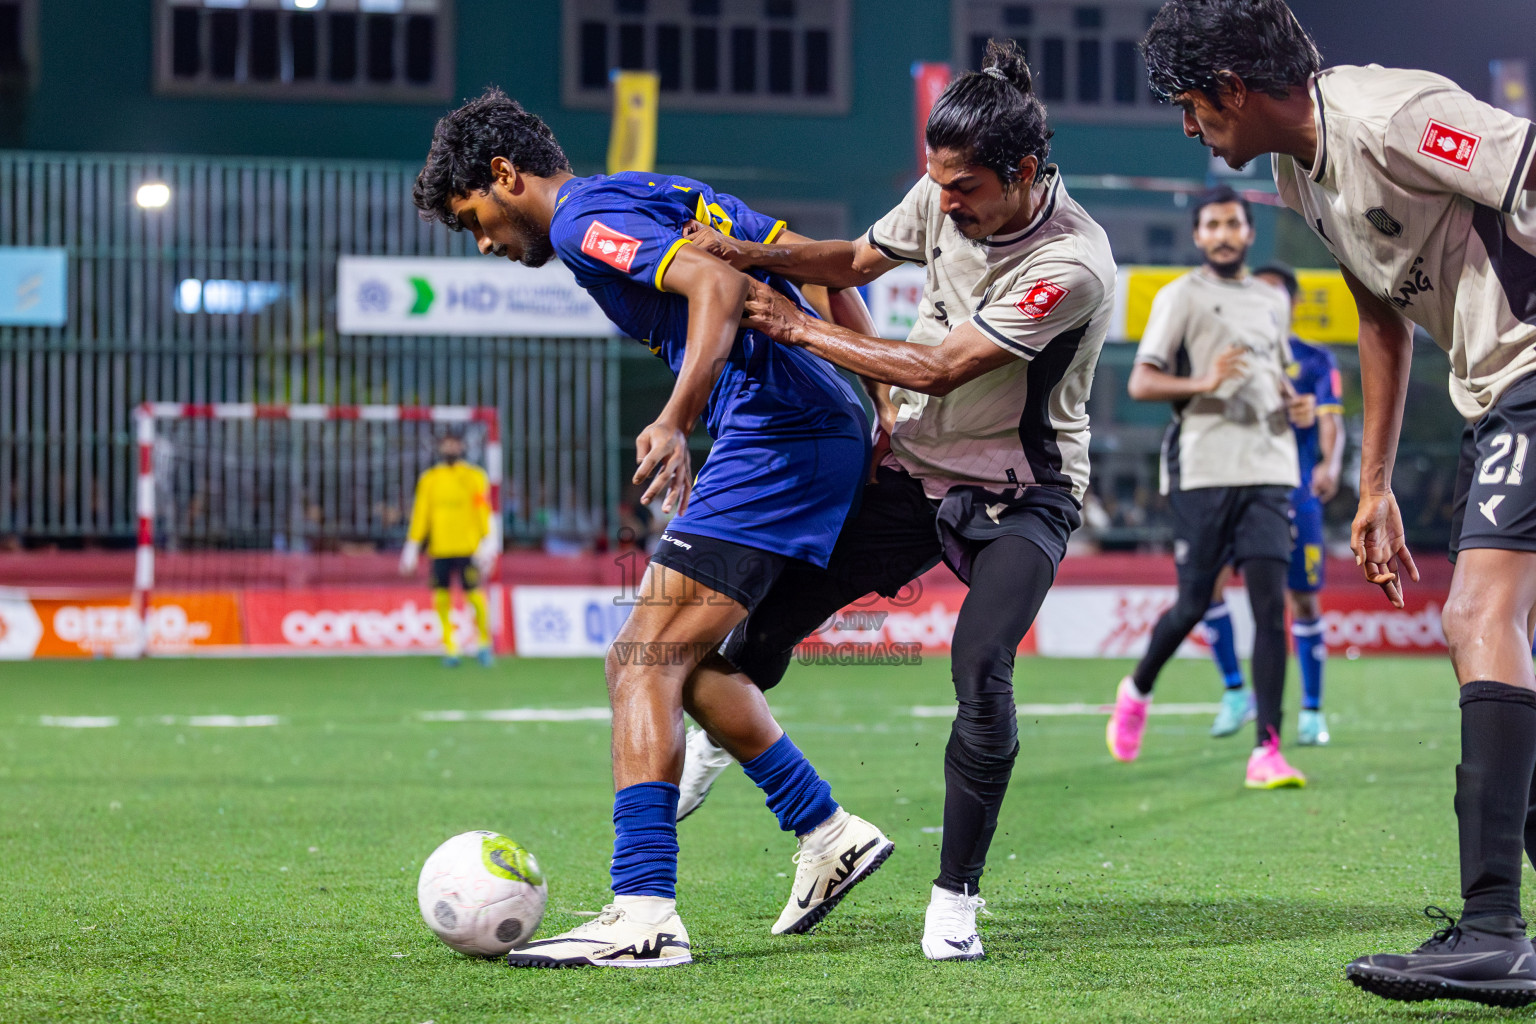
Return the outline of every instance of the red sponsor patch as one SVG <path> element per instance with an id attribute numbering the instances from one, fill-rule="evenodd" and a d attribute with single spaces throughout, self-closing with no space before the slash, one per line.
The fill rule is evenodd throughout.
<path id="1" fill-rule="evenodd" d="M 595 219 L 590 225 L 581 243 L 581 251 L 627 274 L 642 244 L 640 240 L 613 229 Z"/>
<path id="2" fill-rule="evenodd" d="M 1041 279 L 1034 284 L 1024 299 L 1016 303 L 1016 307 L 1026 316 L 1032 319 L 1042 319 L 1068 295 L 1070 290 L 1045 279 Z"/>
<path id="3" fill-rule="evenodd" d="M 1463 170 L 1469 170 L 1480 144 L 1479 136 L 1432 119 L 1428 123 L 1419 148 L 1420 153 Z"/>

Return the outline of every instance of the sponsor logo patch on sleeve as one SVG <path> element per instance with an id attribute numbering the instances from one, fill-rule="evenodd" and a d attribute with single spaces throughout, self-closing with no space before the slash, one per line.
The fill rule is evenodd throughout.
<path id="1" fill-rule="evenodd" d="M 625 273 L 629 273 L 632 264 L 642 244 L 640 240 L 611 228 L 599 221 L 593 220 L 582 239 L 581 251 Z"/>
<path id="2" fill-rule="evenodd" d="M 1034 319 L 1042 319 L 1069 294 L 1069 289 L 1042 278 L 1034 284 L 1023 299 L 1016 303 L 1016 307 L 1027 317 Z"/>
<path id="3" fill-rule="evenodd" d="M 1466 171 L 1470 169 L 1481 141 L 1479 136 L 1430 118 L 1421 141 L 1419 153 Z"/>

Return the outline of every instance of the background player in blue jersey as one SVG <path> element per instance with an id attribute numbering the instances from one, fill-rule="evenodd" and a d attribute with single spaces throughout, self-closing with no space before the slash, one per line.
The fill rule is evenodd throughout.
<path id="1" fill-rule="evenodd" d="M 1302 683 L 1302 703 L 1298 718 L 1297 741 L 1298 745 L 1326 745 L 1330 738 L 1322 708 L 1324 670 L 1327 656 L 1319 595 L 1325 581 L 1325 551 L 1322 506 L 1337 494 L 1342 467 L 1344 440 L 1339 373 L 1335 359 L 1326 347 L 1309 344 L 1292 335 L 1289 341 L 1291 358 L 1287 371 L 1296 394 L 1312 400 L 1314 416 L 1305 426 L 1293 421 L 1299 459 L 1300 483 L 1290 497 L 1294 539 L 1286 586 L 1293 640 Z M 1223 596 L 1230 572 L 1221 574 L 1203 623 L 1212 654 L 1226 686 L 1221 707 L 1210 733 L 1218 737 L 1233 734 L 1253 716 L 1252 700 L 1244 682 L 1229 611 Z M 1295 273 L 1284 264 L 1272 263 L 1254 270 L 1252 275 L 1286 291 L 1294 307 L 1300 291 Z"/>
<path id="2" fill-rule="evenodd" d="M 629 618 L 606 657 L 606 675 L 613 712 L 614 848 L 611 869 L 614 900 L 595 920 L 554 938 L 530 943 L 508 956 L 513 966 L 671 966 L 691 961 L 688 937 L 676 912 L 676 813 L 683 756 L 684 708 L 742 763 L 785 829 L 800 837 L 796 883 L 774 932 L 805 932 L 889 855 L 894 846 L 877 828 L 839 808 L 827 786 L 774 720 L 759 689 L 718 656 L 717 647 L 761 600 L 788 565 L 803 561 L 822 567 L 860 491 L 870 454 L 865 413 L 852 388 L 827 362 L 739 327 L 750 278 L 684 240 L 682 230 L 696 218 L 755 242 L 785 237 L 785 226 L 694 180 L 650 173 L 576 178 L 547 125 L 495 88 L 440 120 L 413 198 L 425 216 L 473 233 L 481 252 L 539 266 L 558 255 L 619 328 L 667 362 L 678 380 L 660 416 L 637 436 L 635 483 L 650 480 L 641 502 L 665 492 L 664 509 L 678 511 L 659 541 Z M 692 479 L 687 436 L 701 417 L 715 444 L 696 480 Z M 801 295 L 782 278 L 754 275 L 799 303 Z"/>

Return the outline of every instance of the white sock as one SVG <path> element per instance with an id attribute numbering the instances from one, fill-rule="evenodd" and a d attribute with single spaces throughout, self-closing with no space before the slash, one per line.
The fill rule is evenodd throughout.
<path id="1" fill-rule="evenodd" d="M 1139 691 L 1131 677 L 1127 676 L 1122 681 L 1119 688 L 1119 694 L 1127 696 L 1141 703 L 1148 703 L 1153 698 L 1151 693 L 1143 694 Z"/>
<path id="2" fill-rule="evenodd" d="M 625 912 L 626 917 L 644 925 L 660 925 L 676 912 L 676 899 L 642 895 L 616 895 L 613 902 Z"/>

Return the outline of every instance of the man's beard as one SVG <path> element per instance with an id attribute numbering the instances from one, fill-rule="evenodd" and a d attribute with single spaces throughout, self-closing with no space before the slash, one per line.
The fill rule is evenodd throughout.
<path id="1" fill-rule="evenodd" d="M 522 253 L 518 261 L 523 265 L 533 268 L 541 267 L 549 262 L 556 254 L 551 241 L 547 234 L 538 230 L 521 212 L 492 192 L 491 193 L 512 231 L 521 242 Z"/>
<path id="2" fill-rule="evenodd" d="M 1240 273 L 1245 262 L 1247 248 L 1236 250 L 1235 257 L 1219 263 L 1215 257 L 1207 255 L 1205 259 L 1206 264 L 1219 276 L 1225 278 L 1237 277 Z"/>

